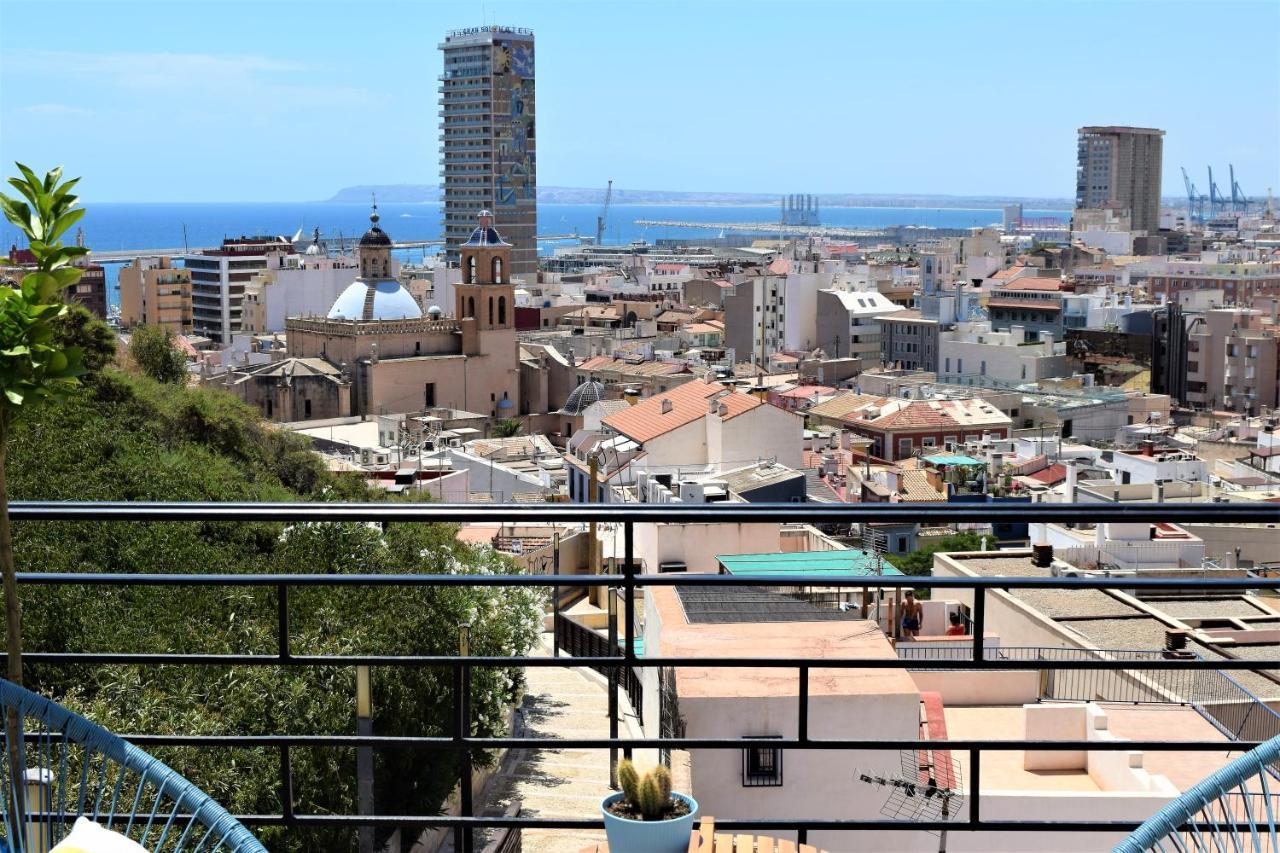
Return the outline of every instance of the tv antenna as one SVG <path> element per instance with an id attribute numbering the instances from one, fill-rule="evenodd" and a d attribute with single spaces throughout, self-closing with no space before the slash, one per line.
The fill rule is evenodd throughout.
<path id="1" fill-rule="evenodd" d="M 875 787 L 888 790 L 888 797 L 879 811 L 888 818 L 905 822 L 920 821 L 945 822 L 957 818 L 963 803 L 963 780 L 961 762 L 951 756 L 950 750 L 901 750 L 900 755 L 901 775 L 896 776 L 870 772 L 857 772 L 856 780 Z M 947 833 L 944 829 L 939 834 L 939 853 L 946 853 Z"/>
<path id="2" fill-rule="evenodd" d="M 875 528 L 869 523 L 862 523 L 862 540 L 864 553 L 873 558 L 874 574 L 879 575 L 884 575 L 883 555 L 887 549 L 887 533 Z"/>

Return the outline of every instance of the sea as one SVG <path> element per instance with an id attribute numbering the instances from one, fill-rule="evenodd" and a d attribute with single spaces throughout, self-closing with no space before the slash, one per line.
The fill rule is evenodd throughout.
<path id="1" fill-rule="evenodd" d="M 81 224 L 87 245 L 99 251 L 196 248 L 218 245 L 224 237 L 265 234 L 292 236 L 300 230 L 308 236 L 316 226 L 326 236 L 357 240 L 368 227 L 369 205 L 362 203 L 317 202 L 283 203 L 90 203 Z M 663 220 L 687 222 L 777 222 L 777 205 L 705 205 L 623 204 L 610 207 L 604 243 L 621 245 L 632 241 L 716 236 L 717 232 L 703 228 L 642 226 L 637 220 Z M 821 216 L 823 226 L 870 228 L 906 225 L 946 228 L 968 228 L 1000 223 L 999 208 L 853 207 L 822 207 Z M 564 239 L 539 242 L 539 254 L 552 255 L 557 247 L 578 243 L 574 235 L 595 236 L 599 204 L 539 204 L 539 235 L 562 235 Z M 380 204 L 381 226 L 397 241 L 436 240 L 441 234 L 441 209 L 438 202 Z M 1024 218 L 1068 220 L 1071 212 L 1063 210 L 1024 210 Z M 118 264 L 107 264 L 110 303 L 118 304 Z M 431 247 L 401 251 L 401 261 L 418 262 L 439 250 Z M 17 231 L 7 222 L 0 224 L 3 246 L 22 244 Z"/>

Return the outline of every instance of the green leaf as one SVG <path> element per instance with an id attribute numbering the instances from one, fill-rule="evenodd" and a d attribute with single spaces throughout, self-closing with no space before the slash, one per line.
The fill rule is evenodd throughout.
<path id="1" fill-rule="evenodd" d="M 22 406 L 24 399 L 23 395 L 12 389 L 5 389 L 5 397 L 15 406 Z"/>
<path id="2" fill-rule="evenodd" d="M 31 349 L 24 345 L 21 345 L 0 351 L 0 355 L 11 357 L 16 357 L 22 355 L 28 355 L 31 353 Z"/>

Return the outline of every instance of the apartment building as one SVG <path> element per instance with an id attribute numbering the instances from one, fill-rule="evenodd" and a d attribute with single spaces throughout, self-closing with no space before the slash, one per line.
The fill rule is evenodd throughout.
<path id="1" fill-rule="evenodd" d="M 189 270 L 173 266 L 172 259 L 166 256 L 135 259 L 131 265 L 122 268 L 119 274 L 120 316 L 121 325 L 125 328 L 141 325 L 158 325 L 171 330 L 176 334 L 190 334 L 193 330 L 192 286 Z"/>
<path id="2" fill-rule="evenodd" d="M 497 226 L 513 245 L 510 275 L 535 279 L 538 270 L 537 251 L 534 38 L 532 30 L 495 25 L 452 30 L 439 46 L 443 54 L 443 72 L 439 77 L 440 139 L 444 237 L 448 262 L 457 263 L 460 245 L 469 238 L 480 210 L 492 210 Z"/>
<path id="3" fill-rule="evenodd" d="M 280 267 L 285 258 L 295 254 L 293 244 L 283 237 L 243 236 L 236 238 L 226 238 L 220 247 L 185 256 L 181 259 L 191 279 L 193 327 L 194 332 L 207 337 L 220 346 L 228 346 L 234 334 L 244 330 L 243 304 L 246 287 L 256 274 L 271 267 Z"/>
<path id="4" fill-rule="evenodd" d="M 1091 126 L 1079 128 L 1077 154 L 1076 209 L 1100 209 L 1115 205 L 1130 210 L 1131 229 L 1150 232 L 1158 231 L 1160 208 L 1163 130 L 1148 128 L 1110 126 Z"/>
<path id="5" fill-rule="evenodd" d="M 1041 332 L 1047 332 L 1062 339 L 1064 331 L 1064 296 L 1072 290 L 1071 286 L 1060 278 L 1031 276 L 1016 278 L 994 289 L 986 302 L 992 328 L 996 330 L 1007 330 L 1016 324 L 1023 328 L 1027 341 L 1037 340 Z"/>
<path id="6" fill-rule="evenodd" d="M 1280 297 L 1280 263 L 1264 262 L 1222 263 L 1189 262 L 1162 263 L 1148 275 L 1146 282 L 1149 293 L 1155 298 L 1163 297 L 1171 301 L 1181 301 L 1186 294 L 1210 291 L 1221 291 L 1223 305 L 1248 305 L 1257 297 Z"/>
<path id="7" fill-rule="evenodd" d="M 936 371 L 938 367 L 938 347 L 939 335 L 942 325 L 938 319 L 924 318 L 919 310 L 905 310 L 894 314 L 882 316 L 878 320 L 880 331 L 880 359 L 885 364 L 908 370 Z"/>
<path id="8" fill-rule="evenodd" d="M 1015 324 L 1005 331 L 995 331 L 990 323 L 978 323 L 965 321 L 939 335 L 939 381 L 988 387 L 1008 387 L 1043 379 L 1070 375 L 1065 342 L 1055 341 L 1051 333 L 1043 331 L 1035 341 L 1028 343 L 1025 327 Z"/>
<path id="9" fill-rule="evenodd" d="M 817 344 L 826 354 L 835 358 L 860 358 L 871 364 L 879 359 L 881 338 L 880 323 L 881 318 L 902 313 L 906 310 L 878 292 L 847 292 L 835 290 L 819 290 L 817 294 Z"/>
<path id="10" fill-rule="evenodd" d="M 1272 315 L 1254 309 L 1223 308 L 1206 311 L 1202 320 L 1193 321 L 1188 341 L 1187 382 L 1187 400 L 1194 406 L 1207 409 L 1234 411 L 1250 414 L 1259 413 L 1263 407 L 1274 408 L 1277 404 L 1277 356 L 1278 328 Z"/>

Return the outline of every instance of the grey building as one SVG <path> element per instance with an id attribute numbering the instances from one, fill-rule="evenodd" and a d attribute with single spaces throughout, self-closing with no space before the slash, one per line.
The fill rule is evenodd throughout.
<path id="1" fill-rule="evenodd" d="M 936 372 L 938 368 L 938 347 L 940 324 L 938 320 L 921 318 L 919 311 L 905 311 L 895 314 L 881 317 L 879 321 L 881 360 L 888 365 L 897 365 L 900 369 L 929 371 Z"/>
<path id="2" fill-rule="evenodd" d="M 537 274 L 534 36 L 530 29 L 488 26 L 451 31 L 439 46 L 444 55 L 439 89 L 443 223 L 447 259 L 457 262 L 457 247 L 470 238 L 479 210 L 492 210 L 499 231 L 513 244 L 510 274 L 531 279 Z"/>
<path id="3" fill-rule="evenodd" d="M 1132 230 L 1155 233 L 1158 229 L 1161 188 L 1162 150 L 1163 129 L 1108 126 L 1102 127 L 1082 127 L 1078 130 L 1076 209 L 1101 209 L 1113 204 L 1130 210 Z"/>

